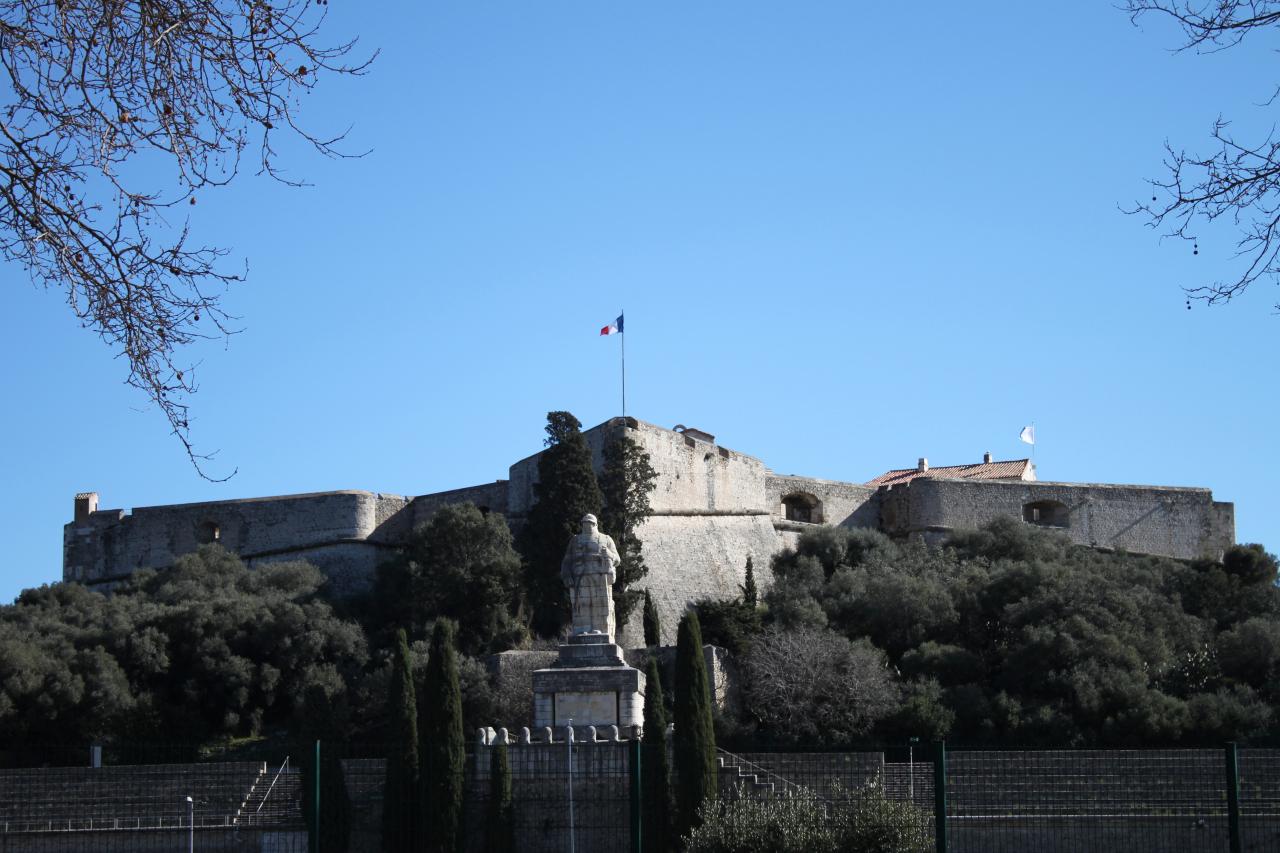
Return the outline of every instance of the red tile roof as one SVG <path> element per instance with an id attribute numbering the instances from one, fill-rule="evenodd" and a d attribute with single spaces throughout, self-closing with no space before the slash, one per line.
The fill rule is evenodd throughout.
<path id="1" fill-rule="evenodd" d="M 1013 480 L 1032 479 L 1027 475 L 1033 470 L 1029 459 L 1020 459 L 967 465 L 930 467 L 927 471 L 921 472 L 916 468 L 891 470 L 867 482 L 868 486 L 898 485 L 922 477 L 934 477 L 944 479 Z"/>

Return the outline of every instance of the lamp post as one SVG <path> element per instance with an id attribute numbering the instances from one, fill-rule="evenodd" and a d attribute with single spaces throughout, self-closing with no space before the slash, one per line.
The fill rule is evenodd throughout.
<path id="1" fill-rule="evenodd" d="M 568 818 L 569 828 L 568 847 L 569 853 L 575 853 L 574 801 L 573 792 L 573 750 L 574 738 L 573 719 L 568 719 L 566 743 L 568 752 Z"/>
<path id="2" fill-rule="evenodd" d="M 193 853 L 194 849 L 194 802 L 192 796 L 187 796 L 186 801 L 188 806 L 189 820 L 189 853 Z"/>
<path id="3" fill-rule="evenodd" d="M 914 806 L 914 768 L 913 755 L 914 747 L 919 741 L 919 737 L 909 737 L 909 800 Z"/>

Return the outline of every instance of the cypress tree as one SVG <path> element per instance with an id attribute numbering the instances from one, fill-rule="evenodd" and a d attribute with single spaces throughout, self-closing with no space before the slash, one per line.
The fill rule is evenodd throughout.
<path id="1" fill-rule="evenodd" d="M 446 618 L 435 622 L 425 676 L 420 730 L 422 742 L 422 781 L 425 849 L 431 853 L 454 853 L 461 850 L 464 842 L 462 830 L 465 751 L 457 657 L 455 649 L 455 625 Z"/>
<path id="2" fill-rule="evenodd" d="M 643 736 L 641 761 L 642 775 L 642 793 L 644 808 L 643 839 L 644 853 L 665 853 L 670 831 L 670 807 L 669 770 L 667 750 L 667 717 L 657 660 L 651 657 L 647 663 Z"/>
<path id="3" fill-rule="evenodd" d="M 646 646 L 653 647 L 661 644 L 661 624 L 659 616 L 648 589 L 644 590 L 643 619 L 644 641 Z"/>
<path id="4" fill-rule="evenodd" d="M 485 853 L 511 853 L 515 852 L 511 777 L 508 750 L 506 743 L 500 743 L 491 748 L 490 761 L 490 784 Z"/>
<path id="5" fill-rule="evenodd" d="M 586 513 L 600 515 L 603 498 L 593 469 L 591 453 L 581 432 L 579 420 L 567 411 L 548 412 L 546 449 L 538 459 L 538 482 L 534 486 L 535 500 L 520 536 L 519 547 L 525 563 L 526 589 L 530 606 L 533 630 L 544 636 L 555 636 L 569 618 L 568 596 L 559 575 L 562 558 L 570 538 L 579 532 L 581 519 Z"/>
<path id="6" fill-rule="evenodd" d="M 754 575 L 753 560 L 749 554 L 746 561 L 744 586 L 742 586 L 743 598 L 743 603 L 749 607 L 754 608 L 758 606 L 758 591 Z"/>
<path id="7" fill-rule="evenodd" d="M 604 504 L 600 517 L 600 530 L 614 538 L 619 550 L 620 562 L 613 588 L 616 618 L 619 631 L 625 625 L 640 598 L 640 593 L 632 588 L 648 574 L 636 529 L 646 521 L 652 510 L 649 496 L 655 485 L 657 473 L 650 463 L 650 457 L 643 447 L 624 434 L 611 438 L 603 450 L 603 465 L 598 479 Z"/>
<path id="8" fill-rule="evenodd" d="M 399 629 L 396 634 L 394 665 L 389 695 L 388 710 L 391 746 L 385 767 L 382 837 L 382 848 L 385 853 L 409 853 L 416 850 L 415 828 L 416 824 L 415 794 L 419 783 L 419 753 L 417 711 L 407 638 L 404 629 Z"/>
<path id="9" fill-rule="evenodd" d="M 718 778 L 711 701 L 700 626 L 696 612 L 686 612 L 679 624 L 676 657 L 674 720 L 674 755 L 676 775 L 676 826 L 681 838 L 697 825 L 697 812 L 704 800 L 716 800 L 718 792 Z"/>

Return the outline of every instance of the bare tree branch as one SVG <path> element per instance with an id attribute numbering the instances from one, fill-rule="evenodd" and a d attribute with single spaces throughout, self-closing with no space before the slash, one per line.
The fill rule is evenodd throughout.
<path id="1" fill-rule="evenodd" d="M 9 84 L 0 115 L 0 252 L 6 260 L 20 262 L 40 286 L 61 290 L 82 326 L 92 330 L 129 363 L 126 383 L 142 391 L 163 414 L 200 476 L 213 480 L 202 467 L 213 455 L 197 452 L 191 441 L 188 397 L 197 390 L 193 365 L 180 361 L 180 349 L 200 339 L 233 334 L 235 319 L 220 304 L 227 286 L 244 278 L 220 268 L 225 249 L 190 244 L 188 224 L 172 225 L 163 214 L 196 206 L 199 191 L 227 184 L 236 176 L 245 147 L 257 144 L 259 169 L 280 180 L 271 137 L 283 127 L 329 157 L 345 156 L 335 147 L 343 137 L 315 137 L 295 121 L 299 98 L 327 74 L 361 74 L 370 63 L 345 64 L 355 41 L 324 48 L 315 43 L 327 0 L 0 0 L 0 67 Z M 155 162 L 173 169 L 171 181 L 155 179 Z"/>
<path id="2" fill-rule="evenodd" d="M 1199 299 L 1210 305 L 1228 301 L 1246 291 L 1259 278 L 1280 276 L 1280 146 L 1274 128 L 1259 143 L 1240 143 L 1230 132 L 1230 124 L 1220 116 L 1212 127 L 1213 146 L 1207 154 L 1193 154 L 1166 144 L 1166 178 L 1151 180 L 1152 194 L 1151 202 L 1139 201 L 1124 212 L 1142 215 L 1150 226 L 1197 245 L 1196 226 L 1226 220 L 1238 230 L 1235 257 L 1241 259 L 1243 270 L 1231 278 L 1185 289 L 1189 299 Z M 1218 0 L 1214 2 L 1167 0 L 1128 0 L 1125 7 L 1135 24 L 1144 14 L 1159 13 L 1175 20 L 1186 37 L 1180 49 L 1213 52 L 1237 45 L 1251 30 L 1280 26 L 1280 3 L 1273 0 Z"/>

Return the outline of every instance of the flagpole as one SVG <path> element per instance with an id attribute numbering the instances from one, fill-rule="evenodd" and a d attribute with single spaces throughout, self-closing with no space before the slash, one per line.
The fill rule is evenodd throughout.
<path id="1" fill-rule="evenodd" d="M 626 399 L 625 376 L 625 311 L 620 309 L 619 317 L 624 319 L 623 326 L 620 331 L 621 367 L 622 414 L 625 419 L 626 413 Z"/>

